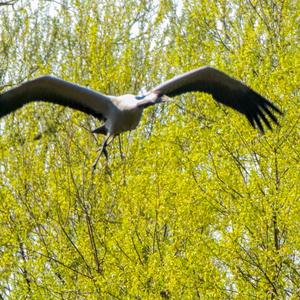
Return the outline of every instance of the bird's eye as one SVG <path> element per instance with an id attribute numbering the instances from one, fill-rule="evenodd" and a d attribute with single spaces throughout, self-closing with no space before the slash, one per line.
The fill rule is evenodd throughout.
<path id="1" fill-rule="evenodd" d="M 137 96 L 135 97 L 137 100 L 141 100 L 145 98 L 145 96 Z"/>

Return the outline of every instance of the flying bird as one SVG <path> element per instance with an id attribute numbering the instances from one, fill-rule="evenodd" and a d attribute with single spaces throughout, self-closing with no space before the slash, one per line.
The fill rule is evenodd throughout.
<path id="1" fill-rule="evenodd" d="M 252 126 L 264 133 L 264 125 L 272 130 L 271 123 L 279 124 L 275 113 L 282 114 L 281 110 L 268 100 L 243 83 L 229 76 L 221 71 L 209 66 L 205 66 L 175 77 L 157 86 L 143 95 L 138 96 L 129 94 L 118 96 L 106 95 L 85 87 L 80 86 L 58 78 L 46 75 L 26 82 L 1 94 L 0 95 L 0 118 L 20 108 L 27 103 L 34 101 L 43 101 L 63 105 L 83 112 L 91 115 L 104 122 L 101 126 L 91 132 L 104 134 L 105 136 L 102 146 L 99 150 L 99 154 L 93 166 L 93 171 L 102 153 L 108 157 L 106 148 L 114 137 L 126 131 L 135 129 L 139 123 L 144 109 L 149 106 L 164 102 L 168 102 L 170 98 L 176 96 L 189 92 L 204 92 L 210 94 L 216 101 L 228 106 L 245 115 Z"/>

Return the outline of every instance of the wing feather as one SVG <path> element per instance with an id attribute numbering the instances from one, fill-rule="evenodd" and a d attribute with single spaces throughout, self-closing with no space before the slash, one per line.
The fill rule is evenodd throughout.
<path id="1" fill-rule="evenodd" d="M 278 124 L 278 121 L 274 113 L 283 114 L 278 107 L 243 83 L 229 76 L 223 72 L 208 66 L 200 68 L 175 77 L 161 84 L 153 89 L 152 92 L 157 94 L 164 95 L 171 97 L 190 92 L 204 92 L 212 95 L 215 100 L 236 110 L 245 115 L 253 127 L 257 127 L 263 132 L 263 123 L 269 128 L 271 128 L 270 122 L 266 119 L 266 114 L 274 123 Z"/>
<path id="2" fill-rule="evenodd" d="M 48 102 L 58 104 L 72 108 L 94 116 L 99 119 L 106 119 L 106 115 L 107 115 L 111 105 L 111 99 L 107 96 L 86 88 L 63 80 L 52 76 L 43 76 L 24 83 L 1 94 L 0 95 L 0 118 L 20 108 L 29 102 L 40 101 Z"/>

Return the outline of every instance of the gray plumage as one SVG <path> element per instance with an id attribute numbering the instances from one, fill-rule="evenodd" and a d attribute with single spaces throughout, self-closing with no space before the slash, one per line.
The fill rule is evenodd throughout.
<path id="1" fill-rule="evenodd" d="M 169 97 L 173 97 L 188 92 L 203 92 L 211 94 L 215 100 L 232 108 L 245 115 L 253 127 L 258 127 L 263 133 L 264 129 L 263 123 L 271 130 L 271 122 L 278 123 L 275 113 L 281 114 L 281 111 L 271 102 L 241 82 L 212 67 L 206 66 L 183 74 L 173 78 L 157 86 L 145 95 L 139 96 L 131 95 L 113 96 L 105 95 L 84 87 L 50 76 L 43 76 L 24 83 L 1 94 L 0 95 L 0 118 L 20 108 L 27 103 L 34 101 L 42 101 L 54 103 L 69 107 L 91 115 L 105 122 L 102 126 L 94 130 L 94 133 L 98 133 L 107 134 L 100 152 L 107 156 L 106 148 L 108 139 L 126 131 L 135 129 L 140 121 L 144 108 L 159 103 L 168 101 Z"/>

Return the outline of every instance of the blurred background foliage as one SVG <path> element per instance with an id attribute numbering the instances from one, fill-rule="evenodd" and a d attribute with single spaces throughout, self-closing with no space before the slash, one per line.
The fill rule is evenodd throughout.
<path id="1" fill-rule="evenodd" d="M 179 73 L 204 65 L 214 66 L 245 82 L 276 103 L 284 112 L 280 126 L 263 135 L 251 128 L 244 117 L 214 102 L 209 95 L 196 93 L 177 97 L 173 103 L 148 109 L 138 130 L 124 134 L 110 146 L 109 173 L 103 159 L 93 177 L 90 170 L 102 137 L 95 137 L 89 131 L 100 123 L 92 117 L 59 106 L 33 102 L 0 122 L 0 299 L 296 299 L 300 297 L 300 196 L 299 63 L 299 0 L 214 0 L 160 0 L 155 1 L 119 0 L 114 1 L 102 0 L 17 0 L 0 2 L 0 92 L 38 75 L 49 74 L 110 94 L 140 93 Z"/>

